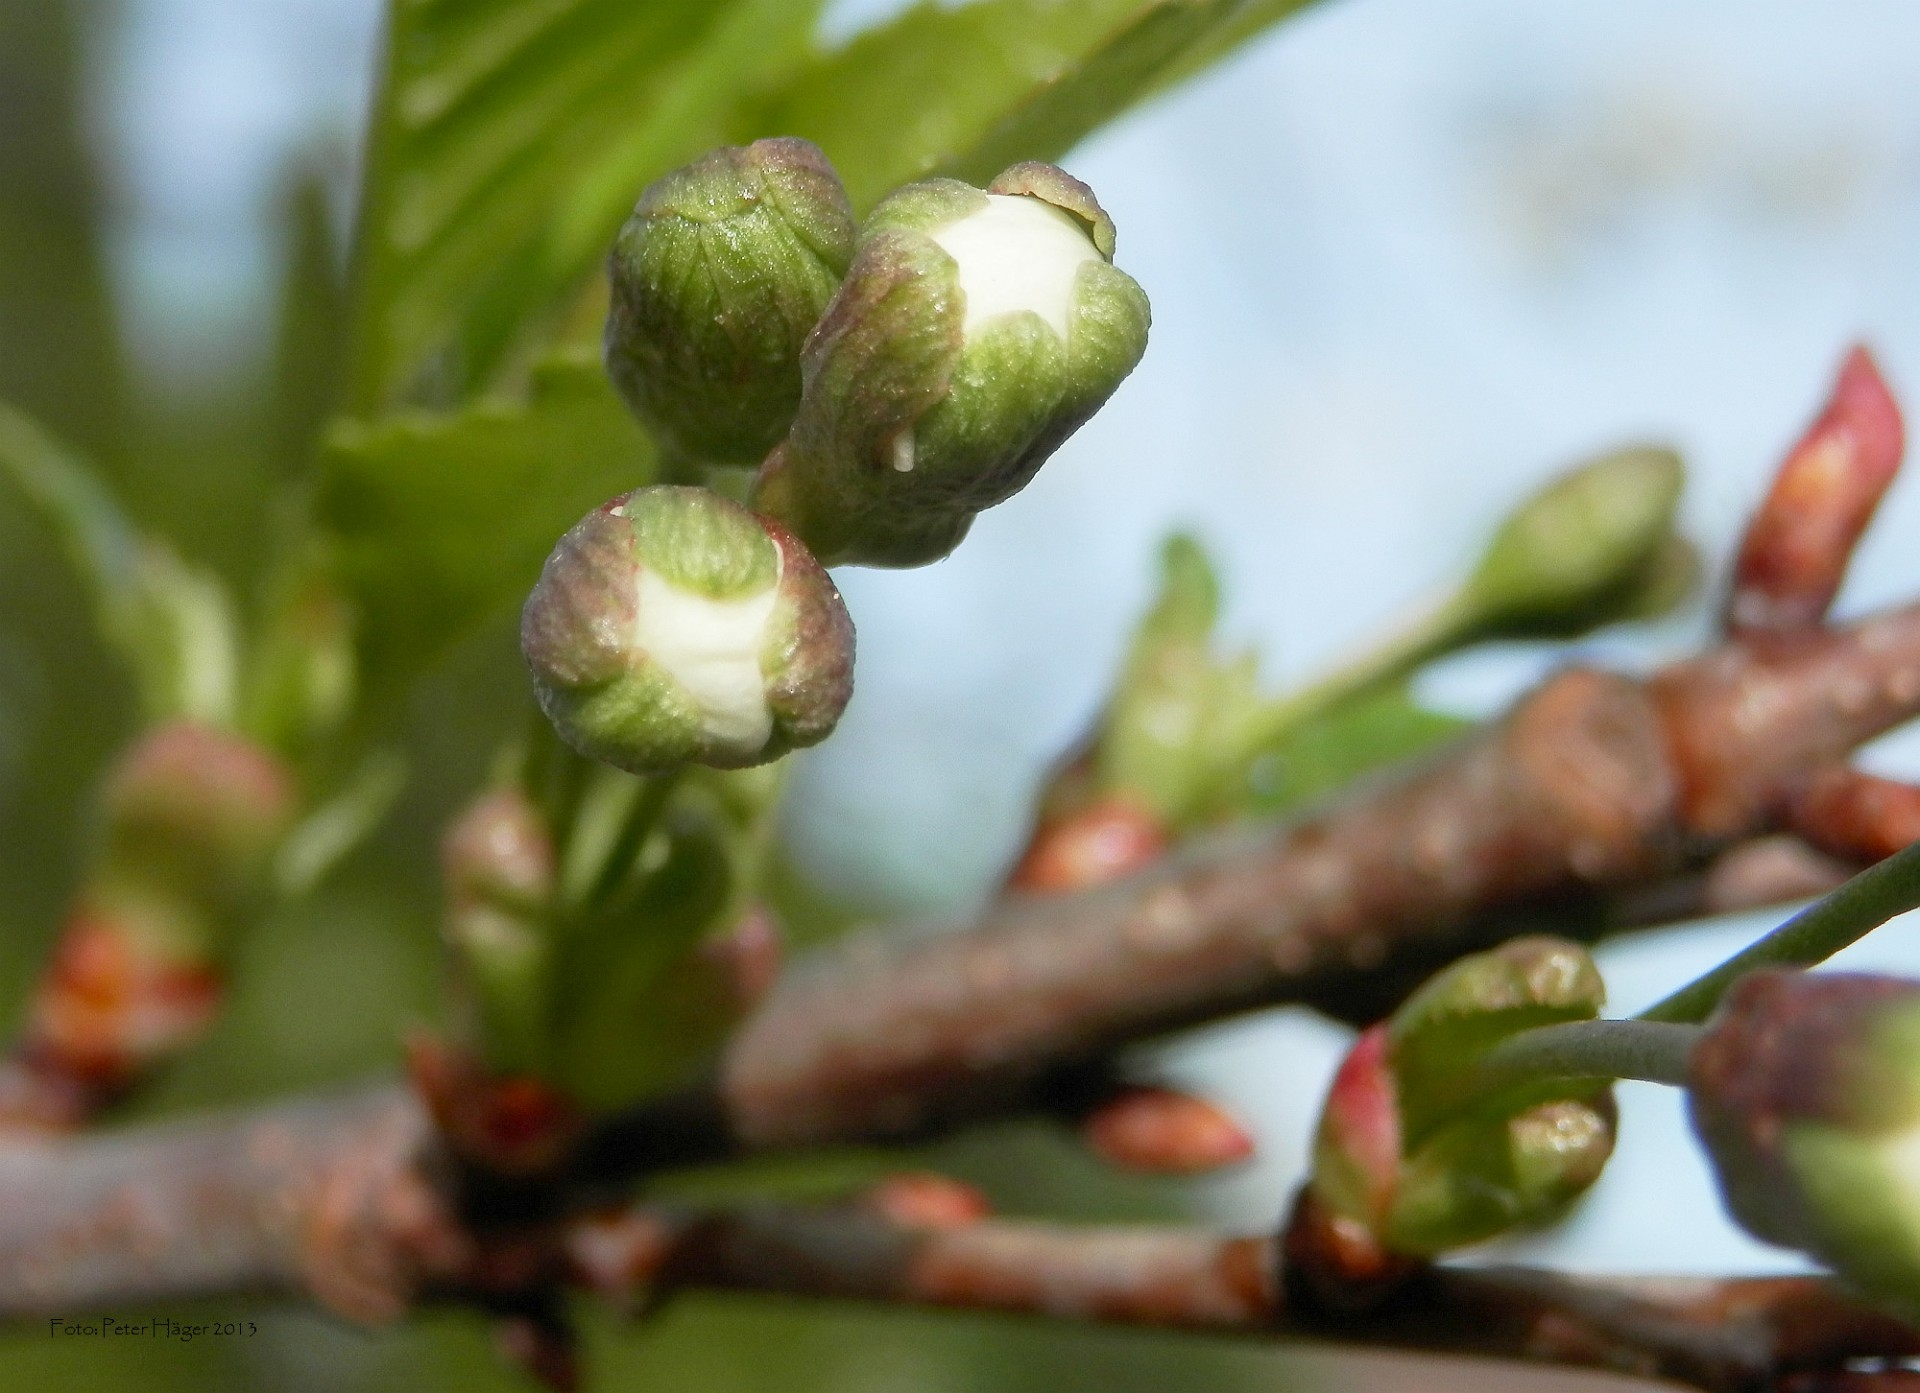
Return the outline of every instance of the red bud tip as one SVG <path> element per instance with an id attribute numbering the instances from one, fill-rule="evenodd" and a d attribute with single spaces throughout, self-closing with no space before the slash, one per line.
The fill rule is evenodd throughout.
<path id="1" fill-rule="evenodd" d="M 1816 776 L 1788 811 L 1794 828 L 1804 837 L 1825 851 L 1856 862 L 1878 862 L 1920 839 L 1920 787 L 1877 777 L 1847 767 L 1837 767 Z"/>
<path id="2" fill-rule="evenodd" d="M 1389 1058 L 1389 1025 L 1383 1022 L 1361 1033 L 1334 1076 L 1323 1110 L 1318 1150 L 1335 1149 L 1364 1183 L 1367 1213 L 1383 1228 L 1393 1202 L 1401 1160 L 1401 1133 L 1397 1089 Z"/>
<path id="3" fill-rule="evenodd" d="M 407 1043 L 408 1071 L 448 1145 L 463 1158 L 502 1174 L 527 1175 L 551 1169 L 565 1157 L 584 1129 L 585 1120 L 577 1106 L 544 1081 L 528 1076 L 497 1077 L 487 1074 L 479 1061 L 451 1049 L 433 1037 L 421 1033 Z"/>
<path id="4" fill-rule="evenodd" d="M 978 1188 L 933 1172 L 903 1172 L 884 1179 L 862 1195 L 862 1207 L 901 1227 L 942 1230 L 966 1227 L 991 1215 L 991 1203 Z"/>
<path id="5" fill-rule="evenodd" d="M 221 980 L 206 964 L 173 962 L 141 950 L 141 937 L 110 914 L 83 902 L 72 913 L 62 931 L 54 958 L 30 1004 L 25 1049 L 48 1066 L 55 1067 L 98 1093 L 109 1094 L 128 1083 L 142 1068 L 196 1040 L 218 1010 Z"/>
<path id="6" fill-rule="evenodd" d="M 1132 1088 L 1107 1101 L 1091 1113 L 1081 1128 L 1087 1144 L 1103 1161 L 1119 1169 L 1148 1174 L 1185 1175 L 1205 1173 L 1248 1161 L 1256 1151 L 1252 1138 L 1227 1112 L 1209 1101 L 1165 1088 Z"/>
<path id="7" fill-rule="evenodd" d="M 1827 406 L 1780 466 L 1768 495 L 1748 527 L 1738 558 L 1726 615 L 1727 628 L 1735 634 L 1780 633 L 1813 627 L 1823 619 L 1840 585 L 1853 550 L 1898 470 L 1905 441 L 1899 408 L 1869 352 L 1857 346 L 1847 356 Z"/>
<path id="8" fill-rule="evenodd" d="M 1037 827 L 1024 855 L 1008 878 L 1008 889 L 1032 894 L 1053 894 L 1085 889 L 1122 878 L 1161 858 L 1170 843 L 1166 831 L 1152 813 L 1124 797 L 1110 797 L 1061 819 Z"/>

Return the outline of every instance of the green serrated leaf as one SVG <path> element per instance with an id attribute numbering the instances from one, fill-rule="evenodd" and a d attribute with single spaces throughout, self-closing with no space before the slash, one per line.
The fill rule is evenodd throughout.
<path id="1" fill-rule="evenodd" d="M 808 136 L 834 159 L 859 209 L 870 205 L 899 183 L 940 172 L 982 183 L 1008 164 L 1027 159 L 1057 159 L 1088 134 L 1169 83 L 1203 47 L 1215 56 L 1303 4 L 1306 0 L 1079 0 L 979 0 L 956 9 L 924 2 L 891 23 L 873 29 L 801 73 L 762 108 L 758 128 Z"/>
<path id="2" fill-rule="evenodd" d="M 387 68 L 375 119 L 356 255 L 357 317 L 350 403 L 362 415 L 405 397 L 428 367 L 438 392 L 457 399 L 487 380 L 530 325 L 552 317 L 592 270 L 642 187 L 663 170 L 722 140 L 742 99 L 806 55 L 820 0 L 396 0 L 389 15 Z"/>
<path id="3" fill-rule="evenodd" d="M 405 413 L 374 423 L 338 424 L 327 437 L 318 515 L 332 538 L 338 577 L 359 607 L 361 662 L 370 682 L 389 687 L 412 674 L 483 619 L 530 589 L 556 539 L 588 510 L 607 499 L 651 480 L 654 450 L 614 395 L 595 356 L 574 353 L 541 364 L 527 398 L 488 398 L 454 414 Z"/>
<path id="4" fill-rule="evenodd" d="M 149 721 L 181 717 L 224 726 L 234 718 L 238 658 L 236 625 L 228 592 L 214 575 L 184 561 L 162 541 L 141 533 L 88 463 L 22 413 L 0 403 L 0 467 L 55 526 L 76 570 L 91 589 L 100 633 L 131 665 Z"/>

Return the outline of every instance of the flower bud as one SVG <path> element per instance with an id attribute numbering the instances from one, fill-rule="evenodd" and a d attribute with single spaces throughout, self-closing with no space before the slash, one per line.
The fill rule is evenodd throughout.
<path id="1" fill-rule="evenodd" d="M 830 300 L 853 254 L 855 224 L 845 190 L 821 150 L 803 139 L 777 138 L 717 150 L 649 185 L 618 237 L 609 260 L 611 299 L 604 343 L 609 377 L 629 406 L 667 449 L 694 460 L 756 464 L 787 432 L 801 395 L 800 346 Z"/>
<path id="2" fill-rule="evenodd" d="M 1330 1217 L 1371 1235 L 1383 1251 L 1406 1256 L 1432 1256 L 1556 1218 L 1597 1178 L 1611 1152 L 1616 1124 L 1610 1093 L 1586 1084 L 1489 1095 L 1474 1086 L 1477 1064 L 1496 1044 L 1523 1029 L 1597 1015 L 1601 982 L 1584 950 L 1571 943 L 1535 937 L 1460 959 L 1407 1000 L 1391 1020 L 1363 1033 L 1335 1076 L 1315 1144 L 1312 1189 L 1316 1205 Z"/>
<path id="3" fill-rule="evenodd" d="M 1610 454 L 1558 477 L 1522 504 L 1500 527 L 1467 584 L 1462 600 L 1480 631 L 1504 637 L 1570 637 L 1620 619 L 1649 617 L 1683 600 L 1692 583 L 1686 553 L 1674 550 L 1674 519 L 1685 473 L 1679 457 L 1665 448 L 1633 448 Z"/>
<path id="4" fill-rule="evenodd" d="M 542 708 L 565 741 L 583 755 L 636 773 L 656 772 L 688 762 L 738 769 L 821 741 L 833 729 L 851 693 L 853 629 L 839 594 L 811 554 L 783 529 L 715 493 L 691 487 L 657 486 L 638 490 L 603 505 L 562 537 L 522 612 L 521 641 Z"/>
<path id="5" fill-rule="evenodd" d="M 1235 1118 L 1223 1108 L 1207 1100 L 1175 1090 L 1156 1087 L 1128 1087 L 1100 1104 L 1086 1117 L 1081 1128 L 1082 1138 L 1097 1157 L 1117 1169 L 1143 1174 L 1194 1175 L 1213 1172 L 1249 1161 L 1255 1153 L 1255 1142 Z"/>
<path id="6" fill-rule="evenodd" d="M 1727 1207 L 1737 1221 L 1762 1240 L 1803 1250 L 1835 1268 L 1844 1278 L 1912 1320 L 1920 1317 L 1920 982 L 1860 975 L 1763 970 L 1735 983 L 1691 1057 L 1689 1097 L 1694 1128 L 1712 1159 Z"/>
<path id="7" fill-rule="evenodd" d="M 1103 404 L 1138 361 L 1145 348 L 1150 312 L 1142 289 L 1112 265 L 1114 226 L 1086 186 L 1050 165 L 1022 164 L 1007 170 L 983 191 L 947 178 L 906 186 L 884 201 L 867 220 L 848 276 L 804 346 L 801 403 L 787 440 L 768 458 L 756 485 L 756 506 L 792 526 L 826 564 L 920 565 L 939 559 L 958 545 L 974 515 L 1022 489 L 1049 455 Z"/>
<path id="8" fill-rule="evenodd" d="M 517 787 L 485 793 L 451 825 L 441 847 L 446 906 L 443 932 L 453 959 L 462 1002 L 472 1018 L 468 1023 L 489 1066 L 503 1072 L 535 1068 L 546 1052 L 550 956 L 550 914 L 555 875 L 552 841 L 537 809 Z"/>

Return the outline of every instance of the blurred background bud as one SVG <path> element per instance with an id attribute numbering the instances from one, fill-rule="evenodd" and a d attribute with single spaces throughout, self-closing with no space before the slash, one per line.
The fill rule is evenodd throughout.
<path id="1" fill-rule="evenodd" d="M 1909 1320 L 1920 1318 L 1920 982 L 1862 975 L 1762 970 L 1735 983 L 1691 1056 L 1689 1097 L 1694 1128 L 1711 1158 L 1728 1211 L 1756 1237 L 1813 1255 L 1863 1291 L 1889 1304 Z"/>
<path id="2" fill-rule="evenodd" d="M 1115 1168 L 1144 1174 L 1192 1175 L 1209 1173 L 1251 1160 L 1256 1149 L 1252 1138 L 1233 1116 L 1214 1102 L 1174 1089 L 1136 1086 L 1123 1088 L 1088 1114 L 1081 1127 L 1083 1139 L 1096 1156 Z"/>
<path id="3" fill-rule="evenodd" d="M 1490 1092 L 1477 1079 L 1478 1065 L 1495 1045 L 1525 1029 L 1597 1016 L 1604 990 L 1586 950 L 1571 942 L 1531 937 L 1461 959 L 1431 980 L 1388 1021 L 1363 1032 L 1335 1076 L 1316 1139 L 1311 1190 L 1316 1209 L 1366 1233 L 1386 1252 L 1424 1258 L 1553 1221 L 1598 1178 L 1615 1141 L 1615 1116 L 1610 1091 L 1593 1085 L 1556 1082 Z"/>
<path id="4" fill-rule="evenodd" d="M 1604 624 L 1656 615 L 1684 600 L 1692 584 L 1692 563 L 1676 547 L 1675 516 L 1685 474 L 1681 459 L 1667 448 L 1639 447 L 1608 454 L 1560 476 L 1522 503 L 1498 529 L 1459 598 L 1467 626 L 1487 636 L 1569 638 Z"/>
<path id="5" fill-rule="evenodd" d="M 1022 489 L 1049 455 L 1106 401 L 1144 353 L 1150 313 L 1144 292 L 1112 263 L 1114 227 L 1087 187 L 1050 165 L 1026 164 L 1010 168 L 983 191 L 947 178 L 909 185 L 882 202 L 862 227 L 858 252 L 843 284 L 805 347 L 802 401 L 790 435 L 764 466 L 756 487 L 756 505 L 787 523 L 829 564 L 920 565 L 939 559 L 960 543 L 974 515 Z"/>
<path id="6" fill-rule="evenodd" d="M 562 537 L 522 612 L 521 642 L 542 707 L 565 741 L 583 755 L 634 772 L 652 772 L 691 762 L 731 768 L 760 763 L 826 738 L 852 693 L 853 629 L 838 592 L 808 551 L 787 533 L 719 495 L 696 487 L 658 486 L 635 491 L 602 506 Z"/>
<path id="7" fill-rule="evenodd" d="M 464 1031 L 488 1066 L 501 1074 L 542 1068 L 549 1046 L 548 1007 L 555 870 L 553 848 L 543 819 L 529 798 L 516 786 L 483 793 L 450 827 L 441 847 L 445 896 L 444 937 L 453 959 L 456 1003 L 470 1016 Z"/>
<path id="8" fill-rule="evenodd" d="M 609 261 L 611 296 L 605 339 L 608 374 L 628 405 L 668 450 L 690 460 L 755 465 L 786 434 L 801 396 L 800 347 L 832 296 L 853 255 L 855 224 L 845 190 L 823 152 L 803 139 L 775 138 L 715 151 L 649 185 L 619 235 Z"/>

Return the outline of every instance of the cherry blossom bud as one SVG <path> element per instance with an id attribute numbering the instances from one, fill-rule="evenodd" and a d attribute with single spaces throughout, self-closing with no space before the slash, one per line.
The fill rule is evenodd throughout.
<path id="1" fill-rule="evenodd" d="M 1222 1108 L 1206 1100 L 1174 1090 L 1151 1087 L 1127 1088 L 1095 1109 L 1083 1123 L 1082 1134 L 1092 1152 L 1115 1168 L 1148 1174 L 1184 1175 L 1203 1174 L 1242 1163 L 1254 1156 L 1254 1142 L 1237 1121 Z"/>
<path id="2" fill-rule="evenodd" d="M 651 184 L 620 233 L 609 260 L 611 298 L 605 341 L 608 375 L 630 407 L 668 449 L 686 458 L 756 465 L 787 431 L 801 396 L 800 347 L 836 290 L 853 254 L 855 223 L 845 190 L 821 150 L 803 139 L 778 138 L 717 150 Z"/>
<path id="3" fill-rule="evenodd" d="M 1712 1159 L 1727 1208 L 1755 1237 L 1807 1252 L 1910 1320 L 1920 1318 L 1920 982 L 1864 975 L 1762 970 L 1734 984 L 1691 1057 L 1689 1097 L 1694 1128 Z"/>
<path id="4" fill-rule="evenodd" d="M 1022 164 L 1006 171 L 983 190 L 946 178 L 910 185 L 885 200 L 863 225 L 855 262 L 803 351 L 803 396 L 789 437 L 761 468 L 755 505 L 791 526 L 826 564 L 921 565 L 941 558 L 958 544 L 976 514 L 1024 488 L 1047 457 L 1103 404 L 1137 363 L 1146 345 L 1150 310 L 1139 286 L 1112 265 L 1114 226 L 1086 186 L 1050 165 Z"/>
<path id="5" fill-rule="evenodd" d="M 851 694 L 854 631 L 838 592 L 810 553 L 783 529 L 715 493 L 696 488 L 655 485 L 604 504 L 563 536 L 522 612 L 521 641 L 541 705 L 563 739 L 581 754 L 636 773 L 657 772 L 690 762 L 731 769 L 762 763 L 829 735 Z"/>
<path id="6" fill-rule="evenodd" d="M 1407 1000 L 1392 1019 L 1363 1033 L 1337 1072 L 1316 1139 L 1311 1187 L 1316 1213 L 1371 1238 L 1384 1253 L 1429 1257 L 1556 1218 L 1597 1178 L 1612 1150 L 1616 1119 L 1609 1092 L 1576 1083 L 1565 1096 L 1544 1096 L 1537 1086 L 1511 1097 L 1475 1091 L 1476 1065 L 1496 1044 L 1526 1028 L 1595 1016 L 1601 1003 L 1601 982 L 1583 948 L 1562 941 L 1532 937 L 1457 961 Z"/>
<path id="7" fill-rule="evenodd" d="M 1623 619 L 1652 617 L 1684 599 L 1691 585 L 1689 554 L 1675 547 L 1674 518 L 1685 475 L 1680 458 L 1668 449 L 1638 448 L 1615 452 L 1562 475 L 1523 503 L 1500 527 L 1467 584 L 1462 600 L 1477 629 L 1505 637 L 1568 637 Z"/>

